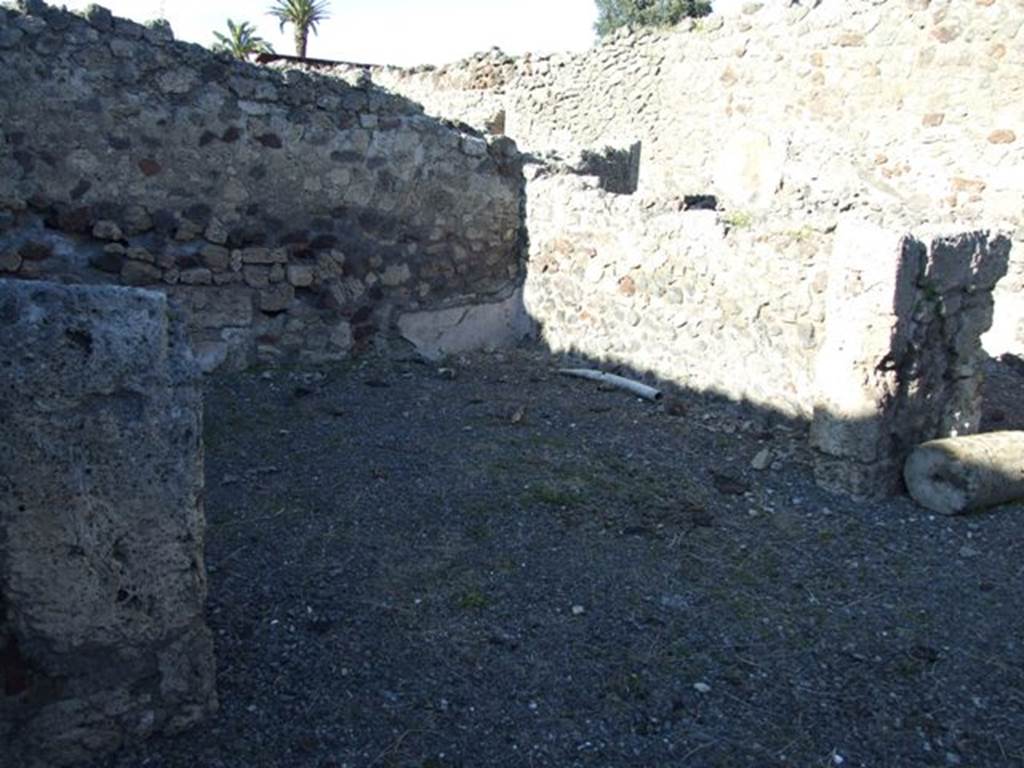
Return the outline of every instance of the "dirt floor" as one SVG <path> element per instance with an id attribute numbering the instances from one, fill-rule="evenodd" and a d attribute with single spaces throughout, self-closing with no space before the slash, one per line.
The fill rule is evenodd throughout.
<path id="1" fill-rule="evenodd" d="M 258 371 L 210 379 L 206 421 L 209 617 L 216 638 L 221 711 L 215 719 L 181 737 L 155 740 L 96 766 L 398 768 L 756 766 L 1024 766 L 1024 505 L 953 520 L 930 514 L 903 498 L 863 505 L 823 492 L 812 481 L 804 426 L 762 411 L 692 394 L 673 396 L 659 406 L 559 374 L 540 352 L 518 351 L 465 358 L 444 367 L 373 359 L 322 371 Z M 987 427 L 1022 427 L 1024 371 L 994 364 Z"/>

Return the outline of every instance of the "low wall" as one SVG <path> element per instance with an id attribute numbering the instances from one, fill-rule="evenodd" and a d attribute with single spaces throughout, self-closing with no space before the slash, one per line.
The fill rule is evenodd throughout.
<path id="1" fill-rule="evenodd" d="M 281 72 L 239 62 L 171 39 L 166 27 L 145 28 L 93 7 L 84 18 L 35 1 L 22 10 L 0 8 L 0 275 L 150 286 L 175 296 L 192 312 L 191 334 L 206 365 L 299 357 L 312 361 L 339 357 L 391 330 L 401 313 L 506 300 L 521 281 L 519 242 L 520 177 L 517 152 L 512 142 L 485 138 L 424 115 L 420 106 L 360 81 L 347 82 L 294 70 Z"/>
<path id="2" fill-rule="evenodd" d="M 566 173 L 551 174 L 531 166 L 526 190 L 529 239 L 529 268 L 524 293 L 527 309 L 539 324 L 543 340 L 556 351 L 572 351 L 649 372 L 685 386 L 769 406 L 787 414 L 810 417 L 813 406 L 814 361 L 821 340 L 830 235 L 795 223 L 728 219 L 715 210 L 685 210 L 683 202 L 659 203 L 603 191 L 596 177 Z"/>
<path id="3" fill-rule="evenodd" d="M 197 371 L 180 323 L 169 318 L 166 298 L 159 293 L 111 286 L 63 286 L 42 282 L 0 280 L 0 493 L 0 761 L 3 765 L 54 768 L 118 748 L 126 741 L 184 729 L 215 709 L 213 643 L 204 621 L 206 591 L 201 430 L 202 405 Z"/>

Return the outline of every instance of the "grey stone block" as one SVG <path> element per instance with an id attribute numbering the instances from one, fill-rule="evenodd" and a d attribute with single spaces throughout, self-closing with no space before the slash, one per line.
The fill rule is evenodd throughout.
<path id="1" fill-rule="evenodd" d="M 37 282 L 0 281 L 0 513 L 0 755 L 20 766 L 60 766 L 84 759 L 158 732 L 173 732 L 191 725 L 216 707 L 212 642 L 203 616 L 206 593 L 200 391 L 196 366 L 185 340 L 182 323 L 171 317 L 163 294 L 121 287 L 66 286 Z"/>

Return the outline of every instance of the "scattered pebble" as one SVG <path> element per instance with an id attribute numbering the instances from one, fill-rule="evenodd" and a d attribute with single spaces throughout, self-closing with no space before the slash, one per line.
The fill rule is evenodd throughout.
<path id="1" fill-rule="evenodd" d="M 711 739 L 733 711 L 732 684 L 764 686 L 766 707 L 794 702 L 793 716 L 804 717 L 807 745 L 763 741 L 756 718 L 727 721 L 737 743 L 766 745 L 791 766 L 902 765 L 924 756 L 904 697 L 921 675 L 930 682 L 935 711 L 963 711 L 967 720 L 1005 719 L 1007 733 L 1021 723 L 1005 706 L 1005 682 L 988 675 L 979 648 L 998 634 L 1004 658 L 1020 651 L 1011 629 L 1021 598 L 1010 586 L 1019 567 L 1004 515 L 952 521 L 917 510 L 905 498 L 860 505 L 817 489 L 803 442 L 793 450 L 775 428 L 764 438 L 765 424 L 691 397 L 682 420 L 592 391 L 561 396 L 554 385 L 530 384 L 522 367 L 501 388 L 486 363 L 460 368 L 455 382 L 438 381 L 437 365 L 417 367 L 411 385 L 383 363 L 330 377 L 312 408 L 296 419 L 276 406 L 293 404 L 282 372 L 272 382 L 211 380 L 210 427 L 234 428 L 233 412 L 267 418 L 230 446 L 210 450 L 211 625 L 225 664 L 221 688 L 228 705 L 227 734 L 260 724 L 260 749 L 286 763 L 303 730 L 331 729 L 334 722 L 304 713 L 333 712 L 340 694 L 348 700 L 350 727 L 366 736 L 347 751 L 325 742 L 298 761 L 309 764 L 368 765 L 398 739 L 398 752 L 436 760 L 444 738 L 424 744 L 404 714 L 425 703 L 438 726 L 476 725 L 479 742 L 443 764 L 474 764 L 489 750 L 552 766 L 580 762 L 662 765 L 711 763 L 715 747 L 681 760 L 687 749 L 670 723 L 700 713 Z M 872 724 L 899 722 L 900 746 L 857 734 L 839 740 L 811 694 L 793 702 L 783 681 L 794 678 L 819 691 L 853 677 L 870 685 Z M 229 740 L 200 726 L 186 742 L 150 741 L 120 759 L 122 768 L 202 755 L 195 764 L 231 764 Z M 688 656 L 690 670 L 618 665 L 624 643 Z M 937 766 L 995 764 L 976 744 L 942 739 L 927 757 Z M 608 691 L 585 715 L 556 729 L 560 701 L 588 689 Z M 471 576 L 494 600 L 480 611 L 466 612 L 448 593 Z M 819 641 L 837 650 L 803 666 L 804 628 L 821 616 Z M 909 630 L 919 618 L 907 606 L 924 608 L 942 641 L 928 648 Z M 471 714 L 476 710 L 507 722 L 518 749 Z M 446 659 L 468 651 L 467 680 L 451 681 Z M 765 449 L 783 466 L 779 474 L 752 469 L 752 460 Z M 951 555 L 974 574 L 924 570 Z M 782 656 L 766 655 L 752 638 L 769 635 Z M 362 381 L 370 376 L 393 382 L 391 389 L 368 390 Z M 764 756 L 751 746 L 739 747 L 737 763 Z M 245 712 L 255 701 L 280 702 L 274 711 Z M 552 488 L 552 503 L 536 503 L 541 483 Z M 572 626 L 572 656 L 566 664 L 566 622 Z M 543 516 L 514 514 L 526 502 Z M 953 598 L 966 600 L 961 613 L 946 609 Z M 726 421 L 738 425 L 734 435 L 717 434 Z M 597 613 L 586 603 L 600 593 Z M 918 592 L 924 580 L 940 589 Z M 520 407 L 524 422 L 509 424 Z M 216 483 L 229 472 L 236 484 Z M 386 483 L 369 479 L 375 467 Z M 576 501 L 563 507 L 558 492 Z"/>
<path id="2" fill-rule="evenodd" d="M 690 601 L 685 595 L 665 595 L 661 597 L 660 603 L 663 607 L 675 609 L 685 609 L 690 607 Z"/>
<path id="3" fill-rule="evenodd" d="M 762 471 L 766 469 L 770 466 L 772 459 L 772 454 L 769 448 L 764 448 L 756 454 L 751 463 L 752 468 L 758 471 Z"/>

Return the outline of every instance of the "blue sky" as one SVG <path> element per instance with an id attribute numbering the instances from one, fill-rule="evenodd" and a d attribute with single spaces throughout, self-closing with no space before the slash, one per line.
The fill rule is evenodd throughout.
<path id="1" fill-rule="evenodd" d="M 593 0 L 328 0 L 333 17 L 320 27 L 319 35 L 310 41 L 308 56 L 360 62 L 411 65 L 423 63 L 443 64 L 495 46 L 514 54 L 584 49 L 594 41 L 592 27 L 597 14 Z M 265 13 L 272 0 L 98 0 L 117 15 L 141 21 L 162 17 L 169 19 L 178 39 L 210 45 L 213 29 L 224 29 L 226 18 L 255 23 L 261 36 L 271 42 L 279 53 L 294 53 L 289 33 L 279 34 L 277 23 Z M 70 9 L 81 9 L 95 0 L 62 0 Z"/>

